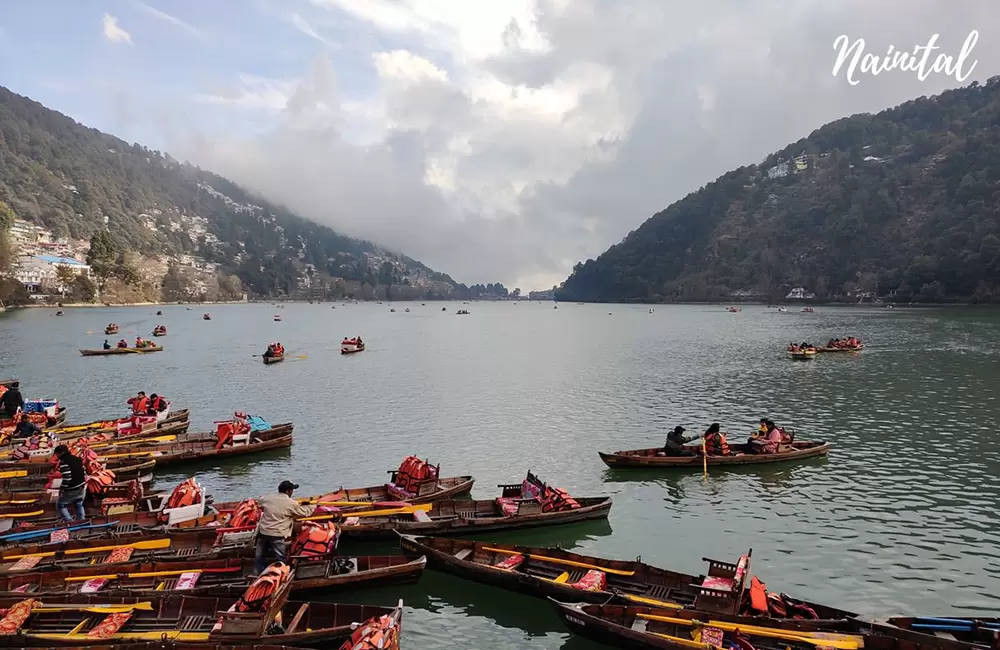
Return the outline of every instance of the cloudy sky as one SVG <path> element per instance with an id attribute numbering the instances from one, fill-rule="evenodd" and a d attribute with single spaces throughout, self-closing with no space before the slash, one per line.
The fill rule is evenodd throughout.
<path id="1" fill-rule="evenodd" d="M 575 262 L 596 256 L 660 209 L 735 166 L 753 163 L 831 120 L 960 85 L 956 78 L 934 73 L 921 82 L 912 71 L 857 75 L 857 86 L 832 73 L 836 37 L 865 38 L 867 51 L 883 55 L 889 45 L 909 51 L 938 32 L 941 51 L 957 56 L 972 29 L 980 34 L 966 67 L 978 61 L 968 82 L 1000 73 L 1000 3 L 948 3 L 937 0 L 705 0 L 212 0 L 6 1 L 0 9 L 0 82 L 96 128 L 170 152 L 246 185 L 316 221 L 408 254 L 467 283 L 499 281 L 528 290 L 561 282 Z"/>

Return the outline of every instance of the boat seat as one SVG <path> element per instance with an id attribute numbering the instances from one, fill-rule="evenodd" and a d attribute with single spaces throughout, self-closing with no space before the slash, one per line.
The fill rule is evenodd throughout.
<path id="1" fill-rule="evenodd" d="M 189 631 L 209 628 L 215 624 L 217 618 L 203 615 L 196 615 L 194 616 L 186 616 L 183 620 L 179 622 L 178 627 L 180 630 Z"/>
<path id="2" fill-rule="evenodd" d="M 631 625 L 631 629 L 640 632 L 646 632 L 647 630 L 648 621 L 640 618 L 636 618 Z"/>
<path id="3" fill-rule="evenodd" d="M 460 560 L 464 560 L 468 557 L 473 553 L 473 549 L 465 548 L 453 553 L 453 556 Z"/>
<path id="4" fill-rule="evenodd" d="M 949 632 L 941 630 L 937 630 L 933 632 L 935 636 L 941 638 L 953 641 L 957 641 L 957 639 L 954 635 Z"/>
<path id="5" fill-rule="evenodd" d="M 471 520 L 476 519 L 477 513 L 473 510 L 465 510 L 463 511 L 456 511 L 456 516 L 461 519 L 466 520 Z"/>

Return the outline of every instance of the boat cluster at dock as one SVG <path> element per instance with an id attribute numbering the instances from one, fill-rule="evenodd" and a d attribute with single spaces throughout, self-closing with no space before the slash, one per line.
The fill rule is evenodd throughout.
<path id="1" fill-rule="evenodd" d="M 897 618 L 868 620 L 855 612 L 768 590 L 766 582 L 751 572 L 752 549 L 731 561 L 705 559 L 704 575 L 690 575 L 644 563 L 579 554 L 552 547 L 531 547 L 483 540 L 482 534 L 608 518 L 613 502 L 607 495 L 573 495 L 527 470 L 523 479 L 499 486 L 489 499 L 470 499 L 474 476 L 444 476 L 440 466 L 412 455 L 389 472 L 389 481 L 358 488 L 331 487 L 319 494 L 296 498 L 309 514 L 297 518 L 285 562 L 275 562 L 256 576 L 254 559 L 256 529 L 262 513 L 258 497 L 216 503 L 196 477 L 153 491 L 156 469 L 166 465 L 292 446 L 292 423 L 272 425 L 263 417 L 241 413 L 215 423 L 215 431 L 189 432 L 189 410 L 138 410 L 138 415 L 65 426 L 66 411 L 51 403 L 36 421 L 39 427 L 24 437 L 11 421 L 1 422 L 6 450 L 0 455 L 0 647 L 237 648 L 296 647 L 399 650 L 404 605 L 400 599 L 380 605 L 321 602 L 306 599 L 335 592 L 417 583 L 426 567 L 469 580 L 550 600 L 555 612 L 573 633 L 616 647 L 721 650 L 977 650 L 981 646 L 997 647 L 997 619 Z M 50 457 L 56 444 L 66 445 L 86 465 L 86 520 L 59 521 L 56 507 L 61 479 Z M 707 466 L 712 456 L 683 447 L 681 457 L 650 449 L 601 456 L 611 468 Z M 397 555 L 361 555 L 348 545 L 360 540 L 397 539 L 402 553 Z M 734 452 L 728 458 L 801 458 L 800 452 L 826 443 L 796 443 L 787 433 L 788 456 Z"/>

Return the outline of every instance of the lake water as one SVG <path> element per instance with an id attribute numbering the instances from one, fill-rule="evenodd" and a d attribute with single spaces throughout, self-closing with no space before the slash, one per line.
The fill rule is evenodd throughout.
<path id="1" fill-rule="evenodd" d="M 192 427 L 205 430 L 237 409 L 258 412 L 273 422 L 295 421 L 294 449 L 216 465 L 203 463 L 156 479 L 163 490 L 194 472 L 219 501 L 271 492 L 285 477 L 301 484 L 300 494 L 381 483 L 407 453 L 441 462 L 443 475 L 473 474 L 476 498 L 493 498 L 498 484 L 518 482 L 528 470 L 578 496 L 611 495 L 615 498 L 609 521 L 487 537 L 495 540 L 575 548 L 589 554 L 631 558 L 694 574 L 703 572 L 702 556 L 733 560 L 752 546 L 754 571 L 772 589 L 875 616 L 904 612 L 939 614 L 999 609 L 1000 575 L 996 505 L 1000 492 L 1000 438 L 997 434 L 1000 314 L 996 311 L 818 308 L 816 314 L 782 313 L 751 305 L 732 315 L 719 306 L 584 306 L 525 302 L 465 304 L 472 314 L 457 318 L 458 303 L 369 304 L 255 305 L 183 307 L 99 309 L 16 311 L 0 315 L 0 374 L 20 376 L 25 397 L 59 397 L 74 423 L 118 415 L 135 391 L 157 392 L 193 411 Z M 343 599 L 386 604 L 405 598 L 404 648 L 561 648 L 580 650 L 602 647 L 570 636 L 546 602 L 428 571 L 415 587 L 363 591 Z M 824 439 L 834 443 L 829 458 L 767 467 L 689 473 L 610 471 L 596 452 L 659 445 L 676 423 L 695 433 L 717 420 L 738 442 L 763 415 L 795 430 L 799 439 Z M 116 321 L 131 341 L 161 321 L 169 327 L 165 352 L 138 356 L 82 358 L 78 348 L 100 347 L 107 322 Z M 869 346 L 864 353 L 792 363 L 782 351 L 789 341 L 822 341 L 847 334 L 861 336 Z M 255 358 L 272 339 L 305 358 L 265 367 Z M 341 357 L 339 340 L 359 333 L 370 346 L 363 354 Z M 392 545 L 344 545 L 347 553 L 394 553 Z"/>

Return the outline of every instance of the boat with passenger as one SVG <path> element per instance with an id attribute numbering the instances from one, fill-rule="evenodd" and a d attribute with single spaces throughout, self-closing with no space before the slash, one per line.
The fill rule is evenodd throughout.
<path id="1" fill-rule="evenodd" d="M 363 351 L 365 350 L 365 344 L 359 335 L 349 339 L 345 337 L 342 341 L 341 346 L 341 354 L 351 354 Z"/>

